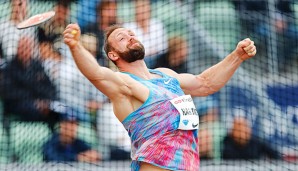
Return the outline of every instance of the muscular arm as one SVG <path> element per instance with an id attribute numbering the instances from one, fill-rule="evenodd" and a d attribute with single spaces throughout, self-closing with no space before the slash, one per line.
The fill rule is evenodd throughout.
<path id="1" fill-rule="evenodd" d="M 69 47 L 76 64 L 79 69 L 99 90 L 110 98 L 113 99 L 120 95 L 128 92 L 128 88 L 122 78 L 116 73 L 109 69 L 105 67 L 101 67 L 97 62 L 95 58 L 79 43 L 80 34 L 80 30 L 78 24 L 71 24 L 67 26 L 67 27 L 63 34 L 64 34 L 64 41 Z M 75 34 L 71 34 L 74 29 L 78 32 Z"/>
<path id="2" fill-rule="evenodd" d="M 232 54 L 230 54 L 223 60 L 217 64 L 211 67 L 204 71 L 200 74 L 199 75 L 183 74 L 178 75 L 178 80 L 180 81 L 182 89 L 183 89 L 186 94 L 190 94 L 194 96 L 206 96 L 214 93 L 220 90 L 230 79 L 236 70 L 240 65 L 242 62 L 242 60 L 236 56 Z"/>
<path id="3" fill-rule="evenodd" d="M 193 96 L 206 96 L 214 93 L 218 91 L 228 82 L 242 62 L 247 59 L 255 55 L 256 53 L 256 49 L 254 45 L 254 42 L 249 39 L 244 40 L 239 42 L 235 50 L 220 62 L 217 64 L 209 68 L 200 74 L 199 75 L 185 74 L 178 74 L 166 69 L 161 69 L 165 72 L 175 77 L 179 80 L 181 88 L 184 90 L 185 94 L 189 94 Z"/>

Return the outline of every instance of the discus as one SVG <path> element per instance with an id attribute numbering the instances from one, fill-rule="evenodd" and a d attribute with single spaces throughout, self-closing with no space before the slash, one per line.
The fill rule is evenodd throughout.
<path id="1" fill-rule="evenodd" d="M 34 15 L 18 24 L 17 27 L 19 29 L 24 29 L 30 27 L 36 26 L 47 21 L 52 18 L 55 14 L 55 12 L 53 11 L 50 11 L 46 12 Z"/>

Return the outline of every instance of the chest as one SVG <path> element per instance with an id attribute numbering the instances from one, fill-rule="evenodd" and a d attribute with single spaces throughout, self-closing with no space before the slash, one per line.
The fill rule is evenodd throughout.
<path id="1" fill-rule="evenodd" d="M 159 78 L 148 81 L 150 82 L 145 83 L 154 94 L 164 96 L 169 98 L 173 98 L 177 96 L 184 95 L 184 92 L 183 92 L 177 79 L 171 77 L 167 77 L 165 78 Z"/>

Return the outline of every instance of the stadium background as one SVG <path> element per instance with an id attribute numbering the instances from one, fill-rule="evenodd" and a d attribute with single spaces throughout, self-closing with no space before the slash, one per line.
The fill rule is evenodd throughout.
<path id="1" fill-rule="evenodd" d="M 189 52 L 187 59 L 187 68 L 190 73 L 198 73 L 218 62 L 225 56 L 234 49 L 238 41 L 249 36 L 255 41 L 256 46 L 262 48 L 254 58 L 244 62 L 232 79 L 227 85 L 212 97 L 218 104 L 220 116 L 220 127 L 214 128 L 223 132 L 217 131 L 215 139 L 221 141 L 231 125 L 231 119 L 235 113 L 242 115 L 249 119 L 254 131 L 255 136 L 264 141 L 268 142 L 284 156 L 283 160 L 275 161 L 269 161 L 265 158 L 255 160 L 237 161 L 239 160 L 228 161 L 222 160 L 219 154 L 211 159 L 201 161 L 202 170 L 230 170 L 242 168 L 248 170 L 298 170 L 298 130 L 298 78 L 297 51 L 293 52 L 296 57 L 287 67 L 287 71 L 283 72 L 278 69 L 278 60 L 276 44 L 281 42 L 273 30 L 269 29 L 268 43 L 264 46 L 264 40 L 257 36 L 249 35 L 244 31 L 240 21 L 240 17 L 231 0 L 191 0 L 185 1 L 164 0 L 160 1 L 152 1 L 152 17 L 160 19 L 165 26 L 168 37 L 175 35 L 181 35 L 187 39 Z M 129 170 L 129 161 L 109 162 L 101 162 L 97 164 L 75 163 L 43 163 L 41 147 L 50 135 L 48 128 L 42 123 L 34 123 L 11 121 L 11 136 L 9 141 L 1 121 L 0 134 L 0 170 L 98 170 Z M 78 136 L 87 141 L 96 149 L 100 149 L 99 145 L 101 140 L 97 138 L 97 133 L 89 122 L 81 122 Z M 134 9 L 132 1 L 118 1 L 118 18 L 123 22 L 134 21 Z M 92 1 L 79 1 L 71 5 L 71 21 L 80 23 L 82 15 L 90 15 L 84 6 Z M 53 9 L 54 1 L 45 1 L 31 0 L 29 7 L 29 16 Z M 0 19 L 7 19 L 10 12 L 9 2 L 1 1 L 0 10 Z M 264 20 L 271 26 L 275 11 L 274 0 L 268 0 L 269 17 Z M 293 1 L 292 6 L 295 12 L 294 19 L 296 24 L 298 20 L 298 3 Z M 11 161 L 11 155 L 18 155 L 18 161 Z M 0 110 L 0 120 L 3 120 L 2 110 Z M 206 107 L 198 106 L 199 109 Z"/>

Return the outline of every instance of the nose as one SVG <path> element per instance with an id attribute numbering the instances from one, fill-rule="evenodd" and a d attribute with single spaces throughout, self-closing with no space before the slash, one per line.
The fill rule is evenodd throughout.
<path id="1" fill-rule="evenodd" d="M 129 35 L 129 41 L 131 41 L 135 40 L 133 36 Z"/>
<path id="2" fill-rule="evenodd" d="M 135 39 L 132 35 L 131 37 L 130 35 L 129 40 L 130 43 L 134 43 L 135 41 Z"/>

